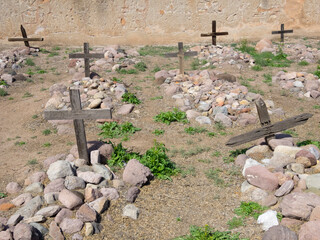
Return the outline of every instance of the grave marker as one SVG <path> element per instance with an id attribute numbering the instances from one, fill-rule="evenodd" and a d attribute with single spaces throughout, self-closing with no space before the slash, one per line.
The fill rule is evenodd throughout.
<path id="1" fill-rule="evenodd" d="M 272 125 L 270 119 L 264 100 L 260 99 L 256 101 L 256 105 L 260 121 L 262 128 L 256 129 L 252 131 L 239 135 L 228 140 L 226 144 L 228 146 L 235 146 L 255 140 L 264 137 L 267 143 L 267 139 L 271 137 L 277 133 L 296 126 L 304 124 L 307 120 L 313 116 L 312 114 L 308 113 L 301 114 L 273 124 Z"/>
<path id="2" fill-rule="evenodd" d="M 87 143 L 84 124 L 84 119 L 112 119 L 112 114 L 110 109 L 96 110 L 91 109 L 89 110 L 82 110 L 81 105 L 80 93 L 78 89 L 70 89 L 69 94 L 70 92 L 70 98 L 72 111 L 66 110 L 44 111 L 44 118 L 48 120 L 73 120 L 76 138 L 79 156 L 79 158 L 84 159 L 89 162 L 89 156 L 87 147 Z"/>
<path id="3" fill-rule="evenodd" d="M 104 54 L 100 53 L 89 53 L 89 43 L 84 43 L 84 53 L 81 53 L 69 54 L 69 58 L 84 58 L 85 68 L 85 77 L 89 77 L 90 76 L 90 72 L 89 59 L 92 58 L 104 58 Z"/>
<path id="4" fill-rule="evenodd" d="M 22 24 L 20 27 L 20 28 L 22 35 L 23 38 L 8 38 L 8 41 L 12 42 L 13 41 L 24 41 L 25 46 L 31 48 L 40 49 L 37 47 L 31 47 L 29 43 L 29 41 L 42 41 L 45 39 L 43 38 L 28 38 L 27 35 L 26 31 L 23 26 Z"/>
<path id="5" fill-rule="evenodd" d="M 284 30 L 284 24 L 281 24 L 281 31 L 272 31 L 272 34 L 281 34 L 281 42 L 284 42 L 284 34 L 287 33 L 293 33 L 293 30 Z"/>
<path id="6" fill-rule="evenodd" d="M 180 74 L 184 74 L 184 56 L 196 56 L 198 53 L 196 51 L 184 52 L 183 46 L 183 42 L 178 42 L 178 53 L 169 53 L 165 54 L 165 57 L 178 57 L 179 59 L 179 68 Z"/>
<path id="7" fill-rule="evenodd" d="M 216 20 L 212 21 L 212 32 L 210 33 L 203 33 L 202 32 L 201 37 L 212 37 L 212 45 L 216 45 L 216 40 L 217 36 L 228 35 L 228 32 L 216 32 L 216 21 L 214 21 Z"/>

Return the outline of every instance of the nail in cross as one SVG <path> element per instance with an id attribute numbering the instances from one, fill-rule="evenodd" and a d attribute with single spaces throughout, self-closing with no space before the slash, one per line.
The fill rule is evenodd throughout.
<path id="1" fill-rule="evenodd" d="M 178 45 L 178 53 L 169 53 L 165 54 L 165 57 L 179 57 L 179 68 L 180 74 L 184 74 L 184 56 L 196 56 L 198 53 L 196 51 L 184 52 L 183 47 L 183 42 L 179 42 Z"/>
<path id="2" fill-rule="evenodd" d="M 281 42 L 284 42 L 284 34 L 287 33 L 293 33 L 293 30 L 284 30 L 284 24 L 281 24 L 281 31 L 272 31 L 272 34 L 281 34 Z"/>
<path id="3" fill-rule="evenodd" d="M 78 89 L 70 89 L 69 94 L 70 92 L 70 98 L 72 111 L 64 110 L 44 111 L 44 115 L 45 119 L 50 120 L 73 120 L 76 138 L 79 156 L 79 158 L 84 159 L 89 163 L 89 156 L 87 147 L 87 143 L 85 130 L 84 123 L 83 119 L 112 119 L 112 114 L 110 109 L 94 110 L 93 109 L 87 110 L 82 110 L 81 106 L 80 93 Z"/>
<path id="4" fill-rule="evenodd" d="M 39 49 L 38 47 L 32 47 L 29 45 L 29 41 L 42 41 L 45 39 L 43 38 L 28 38 L 27 35 L 26 31 L 22 25 L 20 27 L 23 38 L 8 38 L 8 41 L 24 41 L 25 46 L 28 47 L 32 48 Z"/>
<path id="5" fill-rule="evenodd" d="M 277 133 L 285 130 L 305 123 L 305 122 L 314 115 L 307 113 L 301 114 L 273 124 L 271 124 L 270 118 L 264 101 L 260 98 L 256 102 L 255 101 L 260 121 L 262 128 L 257 129 L 237 136 L 230 139 L 225 145 L 232 147 L 258 139 L 264 137 L 267 143 L 268 143 L 267 139 Z"/>
<path id="6" fill-rule="evenodd" d="M 102 53 L 89 53 L 89 43 L 84 43 L 84 53 L 81 53 L 69 54 L 69 58 L 84 58 L 85 68 L 85 77 L 89 77 L 90 76 L 90 72 L 89 59 L 92 58 L 104 58 L 104 54 Z"/>
<path id="7" fill-rule="evenodd" d="M 202 32 L 201 37 L 212 37 L 212 45 L 216 45 L 216 37 L 219 36 L 224 35 L 228 35 L 228 32 L 216 32 L 216 21 L 212 21 L 212 33 L 203 33 Z"/>

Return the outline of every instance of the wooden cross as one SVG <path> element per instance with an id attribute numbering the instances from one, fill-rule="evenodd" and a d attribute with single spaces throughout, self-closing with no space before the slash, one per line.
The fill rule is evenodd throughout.
<path id="1" fill-rule="evenodd" d="M 210 33 L 203 33 L 202 32 L 201 37 L 212 37 L 212 45 L 216 45 L 216 37 L 219 36 L 224 35 L 228 35 L 228 32 L 216 32 L 216 21 L 214 21 L 216 20 L 212 21 L 212 32 Z"/>
<path id="2" fill-rule="evenodd" d="M 44 111 L 44 115 L 45 119 L 50 120 L 73 120 L 76 138 L 79 156 L 79 158 L 84 159 L 89 162 L 89 155 L 87 147 L 87 143 L 85 131 L 84 123 L 83 119 L 112 119 L 112 114 L 110 109 L 96 110 L 91 109 L 89 110 L 82 110 L 81 105 L 80 93 L 78 89 L 70 89 L 69 94 L 70 92 L 70 98 L 72 111 L 66 110 Z"/>
<path id="3" fill-rule="evenodd" d="M 169 53 L 165 54 L 165 57 L 178 57 L 179 59 L 179 68 L 180 74 L 184 74 L 184 56 L 196 56 L 198 53 L 196 51 L 184 52 L 183 46 L 183 42 L 178 42 L 178 53 Z"/>
<path id="4" fill-rule="evenodd" d="M 90 76 L 90 72 L 89 59 L 92 58 L 104 58 L 104 54 L 102 53 L 89 53 L 89 43 L 84 43 L 84 53 L 81 53 L 69 54 L 69 58 L 84 58 L 85 68 L 85 77 L 89 77 Z"/>
<path id="5" fill-rule="evenodd" d="M 293 33 L 293 30 L 284 30 L 284 24 L 281 24 L 281 31 L 272 31 L 272 34 L 281 34 L 281 42 L 284 42 L 284 34 L 287 33 Z"/>
<path id="6" fill-rule="evenodd" d="M 275 134 L 275 133 L 280 132 L 293 127 L 303 124 L 310 118 L 314 115 L 307 113 L 301 114 L 273 124 L 272 125 L 270 119 L 265 103 L 261 98 L 256 101 L 256 105 L 260 121 L 262 128 L 257 129 L 237 136 L 230 139 L 226 144 L 228 146 L 235 146 L 255 140 L 263 137 L 266 139 L 266 143 L 268 143 L 267 139 Z"/>
<path id="7" fill-rule="evenodd" d="M 26 31 L 22 25 L 20 27 L 22 35 L 23 38 L 8 38 L 8 41 L 24 41 L 25 46 L 27 47 L 39 49 L 40 48 L 34 47 L 30 47 L 29 42 L 30 41 L 42 41 L 45 39 L 43 38 L 28 38 L 27 35 Z"/>

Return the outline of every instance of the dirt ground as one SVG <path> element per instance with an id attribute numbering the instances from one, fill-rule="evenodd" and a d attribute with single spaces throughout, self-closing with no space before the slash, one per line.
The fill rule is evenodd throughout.
<path id="1" fill-rule="evenodd" d="M 158 86 L 153 83 L 153 69 L 158 65 L 161 69 L 178 68 L 177 59 L 171 59 L 160 57 L 145 56 L 140 58 L 148 65 L 148 71 L 134 75 L 121 75 L 117 73 L 99 72 L 102 77 L 115 76 L 121 79 L 130 86 L 129 91 L 134 93 L 142 100 L 142 104 L 136 106 L 135 110 L 139 110 L 119 119 L 123 121 L 128 121 L 143 129 L 131 136 L 129 141 L 123 142 L 124 147 L 143 153 L 153 145 L 154 139 L 165 144 L 169 150 L 168 155 L 182 169 L 184 173 L 173 177 L 172 181 L 158 180 L 152 181 L 150 185 L 143 187 L 135 204 L 141 211 L 138 220 L 127 219 L 122 217 L 122 209 L 126 203 L 123 197 L 119 200 L 112 202 L 108 211 L 102 215 L 102 224 L 104 228 L 101 234 L 86 239 L 171 239 L 188 233 L 190 225 L 202 226 L 207 225 L 221 231 L 228 230 L 227 222 L 235 216 L 233 210 L 240 205 L 241 198 L 240 185 L 244 180 L 239 169 L 233 163 L 225 164 L 222 157 L 228 156 L 230 150 L 237 150 L 224 146 L 230 137 L 246 132 L 254 128 L 260 127 L 258 123 L 251 126 L 232 128 L 224 131 L 228 134 L 210 137 L 205 134 L 190 135 L 184 132 L 184 128 L 190 126 L 200 126 L 194 122 L 187 124 L 173 123 L 168 126 L 164 124 L 154 122 L 153 117 L 162 111 L 172 110 L 174 101 L 167 97 L 157 100 L 151 100 L 150 98 L 163 95 Z M 32 78 L 33 82 L 23 82 L 15 83 L 7 90 L 10 95 L 0 98 L 0 192 L 5 192 L 5 186 L 11 181 L 17 181 L 22 184 L 27 176 L 34 171 L 42 169 L 42 163 L 47 157 L 62 153 L 68 153 L 75 140 L 74 135 L 60 135 L 56 134 L 53 127 L 43 119 L 42 113 L 45 105 L 50 96 L 48 88 L 55 83 L 66 82 L 72 78 L 67 72 L 68 56 L 65 52 L 67 47 L 61 47 L 58 56 L 50 57 L 40 52 L 38 57 L 31 57 L 35 64 L 48 72 L 44 74 L 35 74 Z M 295 95 L 283 91 L 276 84 L 269 86 L 262 82 L 264 73 L 276 74 L 280 70 L 314 72 L 318 64 L 311 64 L 307 66 L 300 66 L 293 62 L 289 68 L 265 68 L 260 72 L 253 71 L 246 66 L 241 72 L 237 67 L 228 64 L 220 66 L 216 69 L 239 77 L 255 79 L 250 84 L 265 92 L 263 99 L 269 99 L 274 101 L 276 108 L 283 107 L 287 118 L 306 112 L 315 114 L 305 125 L 294 128 L 296 141 L 310 139 L 319 140 L 319 120 L 320 110 L 312 107 L 319 104 L 319 100 L 315 100 L 306 98 L 300 99 Z M 248 219 L 245 226 L 231 231 L 241 233 L 241 238 L 261 239 L 263 232 L 253 219 Z M 87 140 L 97 140 L 99 131 L 98 124 L 93 121 L 86 121 Z M 215 184 L 213 180 L 207 178 L 205 172 L 217 168 L 222 169 L 220 176 L 226 184 L 222 187 Z M 188 150 L 198 148 L 210 148 L 204 151 L 189 157 L 181 154 L 182 150 Z M 288 42 L 298 42 L 318 47 L 318 40 L 287 39 Z M 162 129 L 166 132 L 161 136 L 155 136 L 152 132 L 156 129 Z M 214 125 L 205 128 L 211 131 L 218 132 Z M 187 59 L 186 70 L 190 69 L 191 59 Z M 50 129 L 52 133 L 48 135 L 42 134 L 45 129 Z M 2 46 L 0 50 L 12 48 L 12 45 Z M 252 142 L 238 147 L 242 148 L 252 146 Z M 0 212 L 0 216 L 9 216 L 7 212 Z M 25 66 L 20 72 L 26 72 L 29 67 Z M 53 46 L 43 47 L 50 51 Z M 213 156 L 218 151 L 221 156 Z M 33 96 L 25 97 L 28 92 Z M 271 118 L 273 122 L 280 120 Z M 120 141 L 115 139 L 115 144 Z"/>

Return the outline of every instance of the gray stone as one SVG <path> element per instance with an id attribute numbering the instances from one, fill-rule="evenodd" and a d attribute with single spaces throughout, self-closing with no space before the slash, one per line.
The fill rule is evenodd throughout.
<path id="1" fill-rule="evenodd" d="M 39 182 L 36 182 L 29 185 L 29 186 L 25 188 L 24 192 L 35 193 L 39 193 L 43 192 L 44 186 L 43 184 Z"/>
<path id="2" fill-rule="evenodd" d="M 69 161 L 59 160 L 51 164 L 47 172 L 48 178 L 52 181 L 59 178 L 63 178 L 67 176 L 73 176 L 74 174 L 74 170 Z"/>
<path id="3" fill-rule="evenodd" d="M 79 193 L 70 191 L 70 190 L 65 189 L 61 191 L 59 195 L 59 201 L 65 206 L 70 209 L 72 209 L 82 204 L 83 202 L 83 198 Z"/>
<path id="4" fill-rule="evenodd" d="M 251 199 L 256 202 L 259 201 L 260 201 L 267 197 L 268 196 L 268 192 L 267 192 L 264 190 L 259 188 L 255 188 L 252 192 L 251 195 Z"/>
<path id="5" fill-rule="evenodd" d="M 320 173 L 316 174 L 310 175 L 306 178 L 306 182 L 307 188 L 311 189 L 310 188 L 320 189 Z"/>
<path id="6" fill-rule="evenodd" d="M 275 196 L 271 194 L 269 195 L 263 199 L 261 201 L 261 205 L 264 206 L 270 207 L 275 205 L 276 203 L 277 205 L 278 200 L 276 196 L 275 198 Z"/>
<path id="7" fill-rule="evenodd" d="M 45 194 L 49 193 L 54 192 L 54 193 L 62 191 L 64 188 L 65 190 L 65 183 L 64 185 L 65 179 L 63 178 L 59 178 L 57 179 L 56 179 L 52 181 L 46 186 L 44 190 L 44 194 Z"/>
<path id="8" fill-rule="evenodd" d="M 98 150 L 94 150 L 90 152 L 90 161 L 92 165 L 95 164 L 99 164 L 101 160 L 100 159 L 100 151 Z"/>
<path id="9" fill-rule="evenodd" d="M 85 236 L 89 236 L 94 234 L 94 229 L 92 223 L 88 222 L 86 223 L 85 224 Z"/>
<path id="10" fill-rule="evenodd" d="M 266 158 L 270 155 L 271 155 L 269 148 L 267 145 L 259 145 L 251 148 L 246 151 L 246 155 L 250 158 L 254 159 L 255 160 L 261 160 Z"/>
<path id="11" fill-rule="evenodd" d="M 84 172 L 78 171 L 77 173 L 78 177 L 82 178 L 85 182 L 89 183 L 98 184 L 101 182 L 102 178 L 101 174 L 96 173 L 89 171 Z"/>
<path id="12" fill-rule="evenodd" d="M 17 210 L 15 214 L 19 214 L 23 216 L 25 218 L 29 218 L 31 217 L 43 206 L 44 202 L 44 198 L 41 196 L 37 196 L 28 202 L 22 207 L 18 210 Z"/>
<path id="13" fill-rule="evenodd" d="M 127 164 L 124 170 L 123 175 L 123 181 L 124 181 L 132 185 L 138 186 L 140 187 L 144 185 L 153 179 L 153 175 L 150 170 L 150 169 L 143 165 L 137 160 L 135 159 L 131 159 Z"/>
<path id="14" fill-rule="evenodd" d="M 139 210 L 136 206 L 132 204 L 130 204 L 126 205 L 123 209 L 123 216 L 125 217 L 129 217 L 135 220 L 138 219 L 139 214 Z"/>
<path id="15" fill-rule="evenodd" d="M 50 206 L 40 209 L 37 213 L 36 211 L 35 215 L 41 215 L 45 217 L 52 217 L 56 215 L 61 209 L 61 207 L 57 205 L 55 206 Z"/>
<path id="16" fill-rule="evenodd" d="M 209 117 L 203 116 L 199 116 L 194 119 L 198 122 L 198 123 L 202 125 L 206 124 L 211 125 L 211 121 Z"/>
<path id="17" fill-rule="evenodd" d="M 257 161 L 253 159 L 249 158 L 250 159 L 246 159 L 242 172 L 242 175 L 245 176 L 245 170 L 250 167 L 255 166 L 261 165 L 262 167 L 262 164 Z"/>
<path id="18" fill-rule="evenodd" d="M 24 219 L 23 222 L 28 223 L 34 223 L 45 222 L 46 220 L 46 218 L 44 216 L 40 215 L 36 215 L 30 218 Z"/>
<path id="19" fill-rule="evenodd" d="M 294 187 L 294 183 L 293 180 L 287 180 L 289 181 L 285 181 L 281 186 L 274 194 L 276 197 L 281 197 L 285 195 L 290 193 Z"/>
<path id="20" fill-rule="evenodd" d="M 87 204 L 83 204 L 77 211 L 75 216 L 83 222 L 92 222 L 97 220 L 97 212 Z"/>
<path id="21" fill-rule="evenodd" d="M 213 108 L 212 115 L 213 117 L 217 115 L 215 114 L 221 113 L 227 116 L 228 114 L 228 110 L 226 106 L 221 106 L 223 107 L 217 106 Z"/>
<path id="22" fill-rule="evenodd" d="M 53 221 L 50 223 L 49 232 L 50 237 L 54 239 L 55 240 L 64 240 L 65 238 L 60 228 L 55 221 Z"/>
<path id="23" fill-rule="evenodd" d="M 36 229 L 40 232 L 42 236 L 46 236 L 49 232 L 49 231 L 45 226 L 44 228 L 41 224 L 33 222 L 33 223 L 28 224 L 30 225 Z"/>
<path id="24" fill-rule="evenodd" d="M 227 116 L 222 113 L 217 113 L 215 117 L 214 116 L 214 121 L 216 122 L 220 122 L 223 126 L 227 127 L 231 127 L 232 125 L 232 120 Z"/>
<path id="25" fill-rule="evenodd" d="M 106 210 L 107 210 L 110 205 L 110 202 L 107 197 L 101 197 L 89 203 L 88 205 L 98 213 L 100 214 L 104 212 Z"/>
<path id="26" fill-rule="evenodd" d="M 125 104 L 123 105 L 118 109 L 117 114 L 122 115 L 126 115 L 130 113 L 131 113 L 132 109 L 133 111 L 134 105 L 135 104 Z"/>
<path id="27" fill-rule="evenodd" d="M 129 203 L 134 203 L 140 192 L 140 189 L 134 186 L 130 188 L 129 188 L 126 194 L 126 201 L 131 202 Z"/>
<path id="28" fill-rule="evenodd" d="M 26 203 L 32 199 L 32 197 L 31 193 L 26 193 L 22 194 L 10 201 L 16 206 L 20 206 L 24 204 L 25 203 Z"/>
<path id="29" fill-rule="evenodd" d="M 52 204 L 56 202 L 58 200 L 59 194 L 58 192 L 52 192 L 45 194 L 44 197 L 46 203 L 48 204 Z"/>
<path id="30" fill-rule="evenodd" d="M 92 109 L 97 108 L 99 108 L 102 101 L 101 99 L 95 99 L 89 104 L 88 108 Z"/>
<path id="31" fill-rule="evenodd" d="M 86 183 L 85 182 L 82 178 L 74 176 L 67 176 L 65 179 L 64 183 L 65 187 L 69 190 L 80 189 L 84 189 L 86 187 Z"/>
<path id="32" fill-rule="evenodd" d="M 72 236 L 72 240 L 83 240 L 82 234 L 81 236 L 79 233 L 77 233 Z"/>
<path id="33" fill-rule="evenodd" d="M 19 214 L 15 214 L 13 215 L 8 219 L 7 224 L 9 226 L 14 226 L 18 224 L 23 218 L 23 216 Z"/>
<path id="34" fill-rule="evenodd" d="M 6 192 L 10 194 L 14 194 L 20 192 L 22 188 L 18 183 L 14 182 L 11 182 L 7 184 L 6 188 Z"/>
<path id="35" fill-rule="evenodd" d="M 78 219 L 64 218 L 60 224 L 60 226 L 63 232 L 68 234 L 72 234 L 78 232 L 80 232 L 84 224 L 81 220 Z"/>
<path id="36" fill-rule="evenodd" d="M 35 240 L 40 240 L 41 238 L 40 234 L 39 234 L 35 228 L 28 224 L 24 223 L 19 223 L 14 229 L 13 236 L 15 240 L 28 240 L 26 239 Z"/>
<path id="37" fill-rule="evenodd" d="M 119 194 L 117 190 L 114 188 L 103 188 L 100 190 L 103 195 L 104 196 L 108 198 L 110 200 L 114 200 L 119 198 Z"/>
<path id="38" fill-rule="evenodd" d="M 49 168 L 50 165 L 55 162 L 59 160 L 64 160 L 66 158 L 66 154 L 57 154 L 57 155 L 49 157 L 48 158 L 44 160 L 43 164 L 45 169 Z"/>
<path id="39" fill-rule="evenodd" d="M 92 170 L 96 173 L 100 174 L 105 180 L 112 180 L 113 175 L 112 174 L 108 168 L 103 165 L 99 164 L 95 164 L 92 166 Z"/>
<path id="40" fill-rule="evenodd" d="M 298 240 L 298 238 L 295 232 L 291 231 L 288 227 L 282 225 L 278 225 L 270 228 L 264 233 L 262 240 Z"/>
<path id="41" fill-rule="evenodd" d="M 205 111 L 203 112 L 209 111 L 210 107 L 211 109 L 211 104 L 210 104 L 206 102 L 200 101 L 198 108 L 199 111 Z"/>
<path id="42" fill-rule="evenodd" d="M 64 218 L 72 218 L 73 214 L 74 213 L 70 210 L 66 208 L 62 208 L 60 212 L 56 215 L 55 220 L 56 223 L 59 224 L 63 221 Z"/>
<path id="43" fill-rule="evenodd" d="M 10 230 L 9 229 L 5 231 L 0 231 L 0 239 L 3 240 L 12 240 L 13 238 L 12 239 L 12 234 Z"/>

